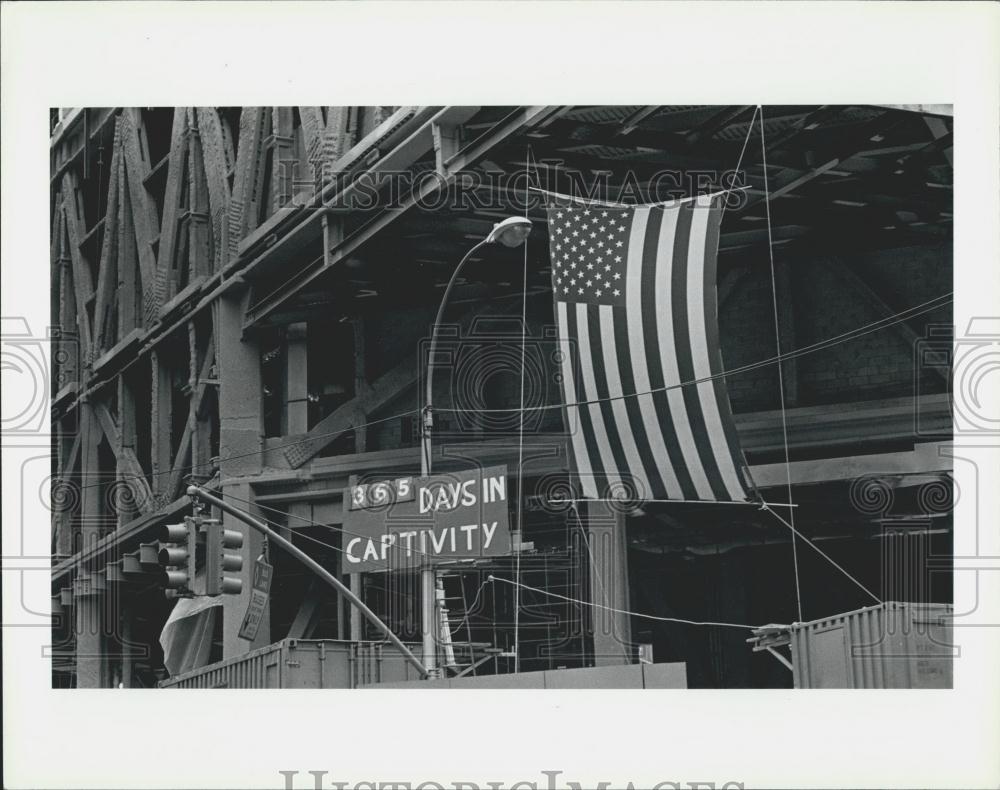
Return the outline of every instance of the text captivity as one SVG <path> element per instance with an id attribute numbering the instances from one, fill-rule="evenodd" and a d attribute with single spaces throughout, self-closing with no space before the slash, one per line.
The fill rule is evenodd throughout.
<path id="1" fill-rule="evenodd" d="M 418 567 L 426 562 L 435 563 L 509 554 L 511 550 L 508 509 L 506 467 L 499 466 L 420 478 L 406 478 L 352 486 L 345 494 L 344 534 L 341 567 L 343 572 L 398 570 Z"/>

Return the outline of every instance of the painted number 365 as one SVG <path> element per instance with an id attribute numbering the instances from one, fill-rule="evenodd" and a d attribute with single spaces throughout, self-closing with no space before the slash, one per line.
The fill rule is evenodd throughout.
<path id="1" fill-rule="evenodd" d="M 357 508 L 369 508 L 382 506 L 395 502 L 407 501 L 413 498 L 413 489 L 412 478 L 401 478 L 396 480 L 379 482 L 369 485 L 365 484 L 354 486 L 352 493 L 352 505 Z"/>

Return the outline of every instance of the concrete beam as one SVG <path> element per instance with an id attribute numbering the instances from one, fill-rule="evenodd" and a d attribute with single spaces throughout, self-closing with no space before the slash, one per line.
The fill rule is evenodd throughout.
<path id="1" fill-rule="evenodd" d="M 866 474 L 909 474 L 948 471 L 947 462 L 936 456 L 937 447 L 948 447 L 948 442 L 914 444 L 914 449 L 887 453 L 835 456 L 813 461 L 791 462 L 793 485 L 847 479 Z M 317 459 L 307 468 L 307 479 L 344 478 L 353 473 L 376 472 L 387 474 L 410 473 L 419 466 L 419 449 L 415 447 L 403 448 Z M 435 467 L 455 468 L 462 458 L 475 458 L 482 463 L 517 465 L 518 443 L 507 440 L 435 446 Z M 534 475 L 565 472 L 567 468 L 567 449 L 561 437 L 525 436 L 525 472 Z M 780 415 L 770 414 L 768 421 L 758 420 L 753 430 L 768 450 L 781 450 Z M 759 486 L 785 485 L 785 462 L 751 465 L 750 471 Z M 303 471 L 289 470 L 261 476 L 243 478 L 257 486 L 286 485 L 303 480 Z M 875 411 L 870 418 L 876 425 L 879 420 Z M 854 444 L 861 434 L 854 433 Z M 789 431 L 794 427 L 790 420 Z"/>
<path id="2" fill-rule="evenodd" d="M 913 450 L 867 455 L 861 455 L 791 462 L 790 467 L 792 485 L 822 483 L 841 480 L 849 480 L 868 475 L 901 475 L 948 472 L 952 470 L 952 457 L 942 452 L 951 448 L 951 442 L 918 443 Z M 776 463 L 751 466 L 751 474 L 758 487 L 763 488 L 786 485 L 788 477 L 785 463 Z"/>

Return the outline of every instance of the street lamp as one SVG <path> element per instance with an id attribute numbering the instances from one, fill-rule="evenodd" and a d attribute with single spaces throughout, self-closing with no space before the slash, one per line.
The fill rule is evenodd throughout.
<path id="1" fill-rule="evenodd" d="M 509 217 L 496 224 L 487 236 L 467 251 L 455 269 L 447 285 L 436 315 L 431 331 L 432 336 L 428 354 L 424 412 L 421 475 L 426 476 L 431 473 L 431 430 L 433 425 L 432 410 L 434 363 L 439 328 L 442 322 L 446 306 L 458 276 L 465 264 L 473 254 L 486 245 L 496 243 L 512 248 L 519 246 L 527 239 L 532 227 L 531 221 L 525 217 Z"/>
<path id="2" fill-rule="evenodd" d="M 497 243 L 510 248 L 514 248 L 524 243 L 531 231 L 532 224 L 528 217 L 507 217 L 495 225 L 487 236 L 468 250 L 455 269 L 447 285 L 431 329 L 431 340 L 428 353 L 421 453 L 421 476 L 426 477 L 431 473 L 432 431 L 433 423 L 432 408 L 434 363 L 439 329 L 449 297 L 459 274 L 465 264 L 473 254 L 486 245 Z M 428 671 L 428 677 L 438 676 L 437 663 L 435 602 L 437 583 L 435 572 L 425 556 L 421 573 L 421 599 L 423 651 L 423 663 Z"/>
<path id="3" fill-rule="evenodd" d="M 509 217 L 500 222 L 496 223 L 490 233 L 486 238 L 487 243 L 499 243 L 512 248 L 519 246 L 526 240 L 531 231 L 532 225 L 530 220 L 525 217 Z"/>

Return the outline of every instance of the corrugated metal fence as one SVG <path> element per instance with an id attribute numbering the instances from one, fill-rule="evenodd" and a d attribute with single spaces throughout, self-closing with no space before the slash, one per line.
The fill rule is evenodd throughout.
<path id="1" fill-rule="evenodd" d="M 570 669 L 421 681 L 410 664 L 390 646 L 383 643 L 328 640 L 303 640 L 287 639 L 245 654 L 165 680 L 158 685 L 163 688 L 212 689 L 342 689 L 366 687 L 401 688 L 501 688 L 598 689 L 686 688 L 686 672 L 684 663 L 644 664 Z"/>
<path id="2" fill-rule="evenodd" d="M 948 604 L 886 603 L 806 623 L 795 624 L 789 629 L 795 688 L 951 688 L 953 680 L 953 657 L 956 651 L 952 641 L 952 625 L 953 607 Z"/>
<path id="3" fill-rule="evenodd" d="M 287 639 L 248 653 L 162 681 L 159 685 L 163 688 L 188 688 L 209 689 L 224 688 L 247 689 L 328 689 L 355 688 L 376 683 L 417 679 L 417 672 L 390 646 L 375 642 L 356 642 L 332 640 L 305 640 Z"/>

